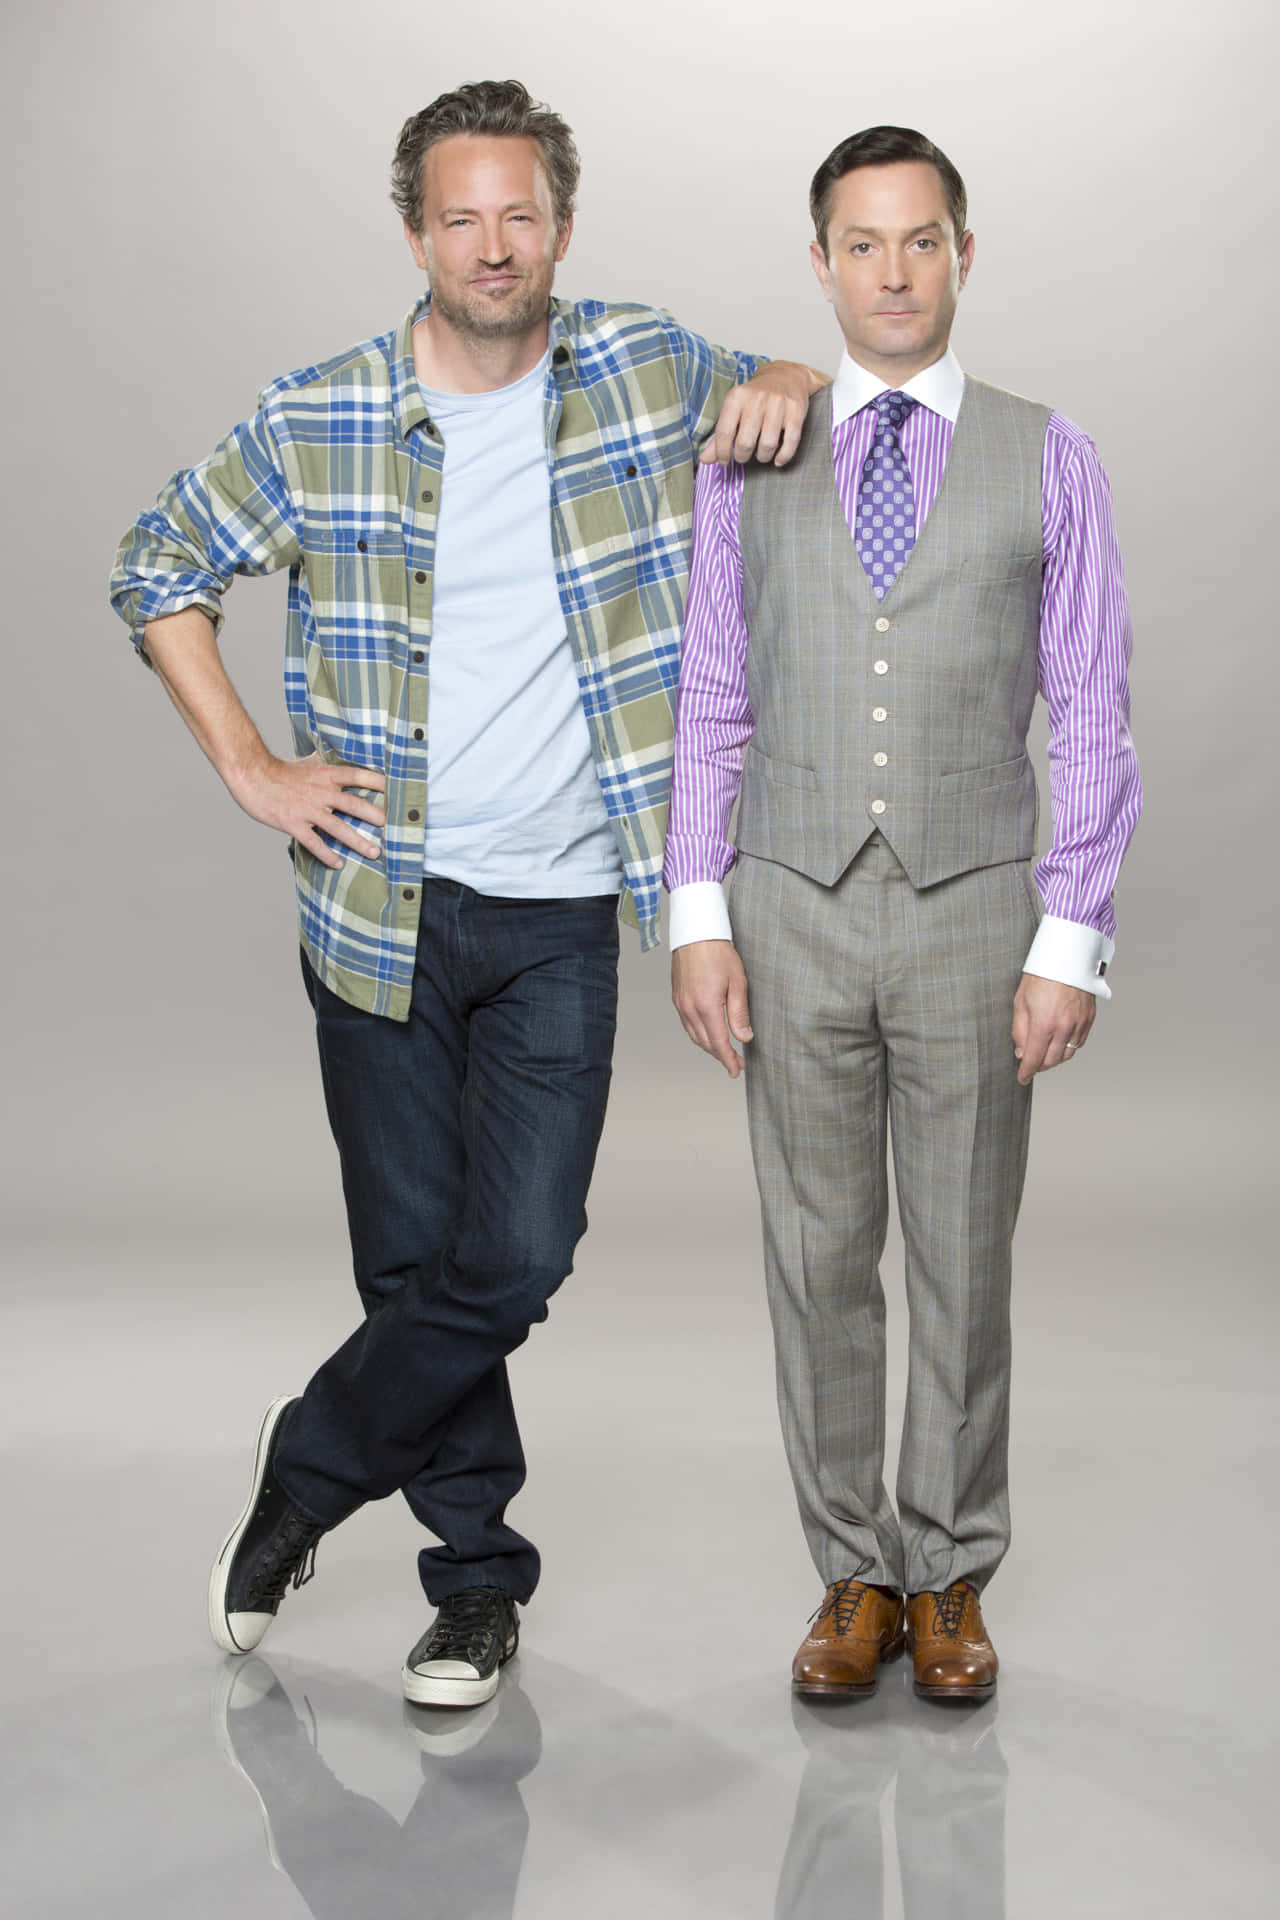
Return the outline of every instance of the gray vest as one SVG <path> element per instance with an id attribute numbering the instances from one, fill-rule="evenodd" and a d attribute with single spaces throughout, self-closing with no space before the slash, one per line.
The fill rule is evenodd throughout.
<path id="1" fill-rule="evenodd" d="M 882 602 L 877 602 L 855 548 L 834 483 L 830 390 L 811 407 L 800 450 L 790 466 L 747 468 L 740 522 L 748 648 L 747 683 L 756 732 L 745 753 L 737 843 L 740 851 L 774 861 L 831 885 L 874 831 L 881 831 L 914 885 L 921 888 L 975 868 L 1030 857 L 1035 849 L 1038 786 L 1025 744 L 1036 693 L 1042 551 L 1042 458 L 1049 408 L 968 378 L 942 483 L 907 563 Z"/>

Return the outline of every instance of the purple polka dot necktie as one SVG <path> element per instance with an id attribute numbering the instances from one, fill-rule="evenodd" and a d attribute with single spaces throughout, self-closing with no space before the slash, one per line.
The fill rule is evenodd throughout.
<path id="1" fill-rule="evenodd" d="M 901 427 L 918 402 L 895 390 L 880 393 L 872 403 L 878 418 L 873 438 L 861 474 L 854 534 L 860 557 L 877 598 L 882 600 L 913 550 L 916 536 L 915 498 L 910 470 L 900 439 Z"/>

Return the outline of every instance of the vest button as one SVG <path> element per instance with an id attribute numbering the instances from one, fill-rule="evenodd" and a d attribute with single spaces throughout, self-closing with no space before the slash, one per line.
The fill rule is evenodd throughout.
<path id="1" fill-rule="evenodd" d="M 883 633 L 890 630 L 890 622 L 887 617 L 881 616 L 875 622 L 875 631 Z"/>
<path id="2" fill-rule="evenodd" d="M 877 707 L 873 709 L 872 717 L 875 722 L 882 723 L 887 719 L 887 710 L 882 707 Z"/>
<path id="3" fill-rule="evenodd" d="M 874 764 L 878 767 L 885 767 L 888 763 L 888 756 L 883 752 L 878 752 L 873 756 Z"/>
<path id="4" fill-rule="evenodd" d="M 889 665 L 887 661 L 883 660 L 877 660 L 874 664 L 874 672 L 879 675 L 887 674 L 889 670 Z"/>
<path id="5" fill-rule="evenodd" d="M 877 815 L 882 815 L 886 810 L 886 804 L 882 799 L 877 799 L 871 803 L 871 811 Z"/>

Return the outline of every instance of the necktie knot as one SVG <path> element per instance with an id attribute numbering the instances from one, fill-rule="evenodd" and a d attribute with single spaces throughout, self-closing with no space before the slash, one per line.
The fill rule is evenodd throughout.
<path id="1" fill-rule="evenodd" d="M 897 433 L 918 402 L 898 390 L 889 390 L 877 395 L 873 403 L 881 430 L 887 426 Z"/>

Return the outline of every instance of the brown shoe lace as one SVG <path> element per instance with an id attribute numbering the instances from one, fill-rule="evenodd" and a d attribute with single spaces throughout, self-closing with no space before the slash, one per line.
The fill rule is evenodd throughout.
<path id="1" fill-rule="evenodd" d="M 868 1591 L 867 1587 L 851 1576 L 834 1583 L 830 1586 L 820 1606 L 807 1624 L 820 1623 L 830 1615 L 833 1619 L 837 1636 L 846 1636 L 851 1629 Z M 857 1591 L 851 1593 L 849 1589 L 856 1586 Z"/>
<path id="2" fill-rule="evenodd" d="M 933 1634 L 951 1638 L 958 1637 L 970 1588 L 965 1582 L 955 1582 L 946 1589 L 935 1594 Z"/>

